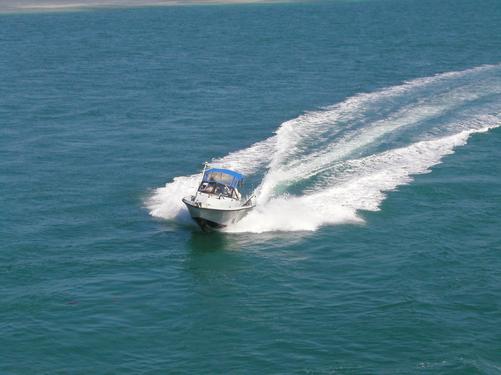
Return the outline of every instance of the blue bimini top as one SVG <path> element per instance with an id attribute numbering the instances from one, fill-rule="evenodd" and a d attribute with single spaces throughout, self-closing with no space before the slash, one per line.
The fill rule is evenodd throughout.
<path id="1" fill-rule="evenodd" d="M 214 182 L 229 186 L 235 188 L 238 184 L 244 177 L 244 176 L 237 172 L 230 170 L 213 168 L 206 171 L 203 177 L 203 182 Z"/>

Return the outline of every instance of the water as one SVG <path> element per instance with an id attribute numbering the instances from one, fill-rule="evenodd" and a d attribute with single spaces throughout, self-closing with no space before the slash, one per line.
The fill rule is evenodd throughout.
<path id="1" fill-rule="evenodd" d="M 166 373 L 292 373 L 305 374 L 414 373 L 501 374 L 501 258 L 500 213 L 501 199 L 501 8 L 498 1 L 461 1 L 376 0 L 299 3 L 108 9 L 55 13 L 0 14 L 0 241 L 0 372 L 9 374 Z M 202 234 L 190 221 L 179 199 L 191 193 L 204 160 L 243 171 L 258 190 L 259 208 L 224 234 Z"/>

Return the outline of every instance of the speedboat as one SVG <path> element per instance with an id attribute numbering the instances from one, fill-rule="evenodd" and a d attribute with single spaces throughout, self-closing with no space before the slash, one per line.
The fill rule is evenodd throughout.
<path id="1" fill-rule="evenodd" d="M 241 220 L 255 205 L 253 201 L 253 195 L 244 198 L 239 190 L 243 185 L 244 176 L 237 172 L 228 169 L 212 168 L 208 169 L 205 163 L 202 180 L 195 195 L 185 197 L 181 200 L 186 205 L 191 216 L 204 231 L 208 231 L 212 229 L 222 229 Z"/>

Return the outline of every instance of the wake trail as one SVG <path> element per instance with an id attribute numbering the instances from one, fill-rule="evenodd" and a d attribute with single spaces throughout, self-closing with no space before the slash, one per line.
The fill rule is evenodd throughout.
<path id="1" fill-rule="evenodd" d="M 371 93 L 364 93 L 349 98 L 342 102 L 318 111 L 310 112 L 282 124 L 272 137 L 213 161 L 210 165 L 238 170 L 247 175 L 265 173 L 262 181 L 256 190 L 258 205 L 248 216 L 227 230 L 231 232 L 312 231 L 326 225 L 364 222 L 356 212 L 360 210 L 377 211 L 387 193 L 401 185 L 411 183 L 413 175 L 426 173 L 457 147 L 466 144 L 471 134 L 487 131 L 501 125 L 501 65 L 488 65 L 462 71 L 444 73 L 429 77 L 416 79 Z M 189 176 L 177 177 L 164 187 L 156 189 L 146 203 L 151 216 L 188 223 L 190 219 L 181 199 L 195 190 L 201 178 L 200 173 Z"/>

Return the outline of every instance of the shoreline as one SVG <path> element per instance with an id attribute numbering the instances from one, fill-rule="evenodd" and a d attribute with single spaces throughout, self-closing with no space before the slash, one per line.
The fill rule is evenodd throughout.
<path id="1" fill-rule="evenodd" d="M 46 2 L 41 4 L 33 2 L 25 1 L 9 6 L 0 6 L 0 14 L 13 14 L 36 13 L 69 12 L 103 9 L 120 9 L 133 8 L 156 7 L 178 6 L 223 5 L 263 4 L 274 4 L 296 2 L 293 0 L 192 0 L 178 0 L 148 1 L 126 0 L 124 1 L 91 1 L 86 3 L 78 2 Z"/>

